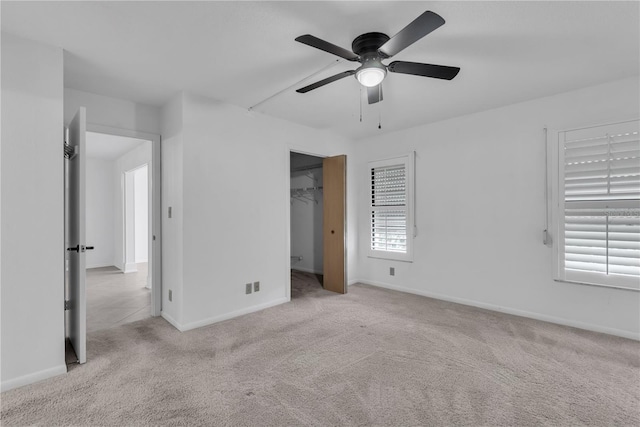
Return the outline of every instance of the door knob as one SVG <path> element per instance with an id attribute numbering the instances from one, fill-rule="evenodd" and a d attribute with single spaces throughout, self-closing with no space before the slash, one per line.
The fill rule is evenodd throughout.
<path id="1" fill-rule="evenodd" d="M 76 247 L 67 248 L 67 251 L 84 252 L 87 250 L 94 250 L 94 246 L 76 245 Z"/>

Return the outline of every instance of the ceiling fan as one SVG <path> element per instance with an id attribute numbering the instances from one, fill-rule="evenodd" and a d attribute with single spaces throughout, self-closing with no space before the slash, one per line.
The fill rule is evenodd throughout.
<path id="1" fill-rule="evenodd" d="M 305 93 L 330 83 L 355 74 L 356 79 L 367 88 L 368 103 L 372 104 L 383 100 L 381 83 L 388 72 L 409 74 L 448 80 L 453 79 L 461 69 L 456 67 L 401 61 L 395 61 L 385 65 L 381 61 L 395 55 L 444 24 L 445 20 L 434 12 L 426 11 L 391 38 L 385 34 L 377 32 L 365 33 L 355 38 L 352 43 L 352 51 L 343 48 L 308 34 L 297 37 L 296 41 L 338 56 L 347 60 L 362 63 L 359 68 L 337 74 L 296 90 L 299 93 Z"/>

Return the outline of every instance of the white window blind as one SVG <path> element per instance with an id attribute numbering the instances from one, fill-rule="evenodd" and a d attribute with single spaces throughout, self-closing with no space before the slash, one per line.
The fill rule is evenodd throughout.
<path id="1" fill-rule="evenodd" d="M 563 215 L 559 224 L 561 249 L 559 253 L 562 279 L 577 282 L 640 289 L 640 148 L 638 121 L 622 123 L 564 132 L 560 132 L 561 187 Z"/>
<path id="2" fill-rule="evenodd" d="M 412 172 L 413 156 L 404 156 L 404 157 L 369 163 L 370 183 L 370 222 L 370 256 L 379 257 L 388 259 L 411 260 L 412 235 L 413 229 L 411 206 L 413 177 Z"/>

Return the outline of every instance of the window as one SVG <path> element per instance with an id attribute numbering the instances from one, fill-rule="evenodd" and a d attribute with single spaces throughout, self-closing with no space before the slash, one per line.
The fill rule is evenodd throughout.
<path id="1" fill-rule="evenodd" d="M 640 146 L 637 120 L 621 123 L 562 132 L 558 133 L 559 161 L 558 246 L 558 279 L 574 282 L 635 289 L 640 289 Z"/>
<path id="2" fill-rule="evenodd" d="M 406 261 L 412 261 L 412 248 L 414 228 L 413 219 L 413 173 L 414 157 L 413 153 L 406 156 L 369 163 L 370 195 L 370 245 L 369 256 L 373 257 Z"/>

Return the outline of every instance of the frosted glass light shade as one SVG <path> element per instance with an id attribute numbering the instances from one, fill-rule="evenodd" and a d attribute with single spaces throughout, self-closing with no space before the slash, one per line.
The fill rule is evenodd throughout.
<path id="1" fill-rule="evenodd" d="M 376 86 L 381 83 L 384 78 L 386 74 L 386 70 L 384 68 L 372 67 L 364 67 L 359 69 L 356 73 L 356 78 L 363 86 L 368 87 L 372 87 Z"/>

